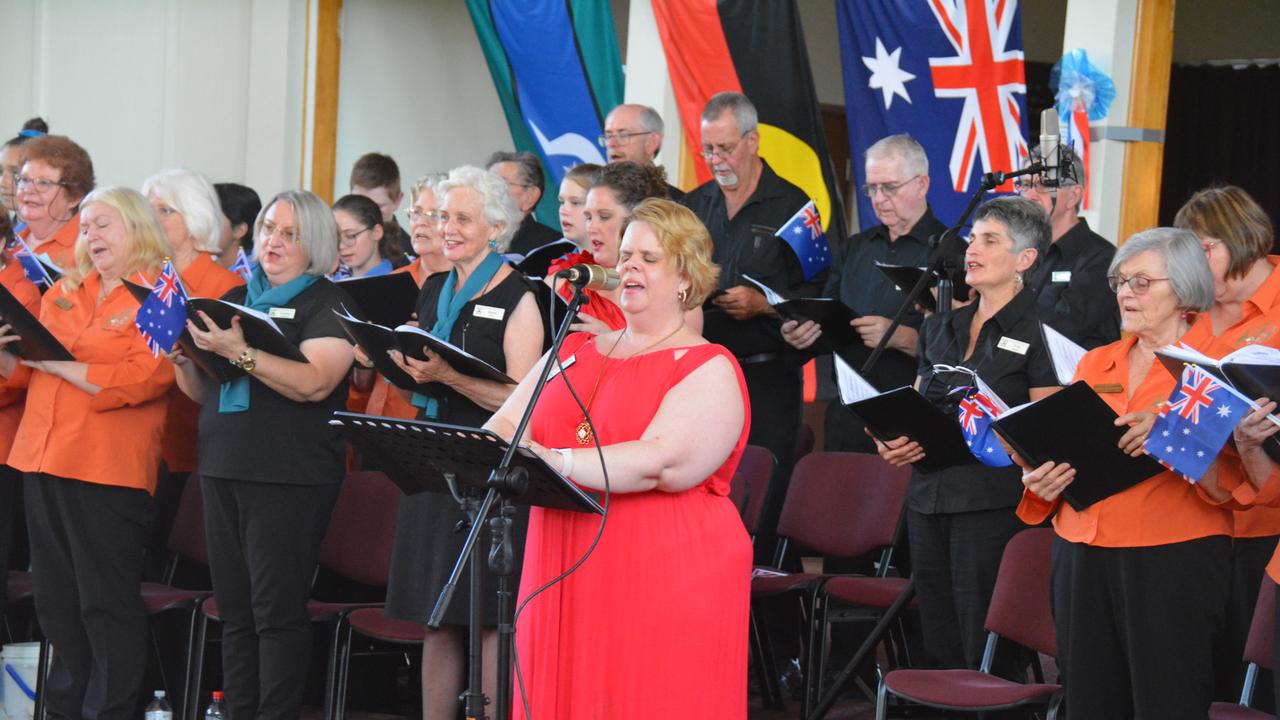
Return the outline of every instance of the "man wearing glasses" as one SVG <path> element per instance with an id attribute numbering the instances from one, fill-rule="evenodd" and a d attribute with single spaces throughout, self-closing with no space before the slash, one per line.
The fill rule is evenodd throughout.
<path id="1" fill-rule="evenodd" d="M 752 422 L 749 442 L 771 449 L 777 461 L 776 481 L 767 498 L 761 522 L 764 539 L 756 545 L 764 553 L 771 553 L 770 541 L 794 458 L 802 410 L 802 367 L 781 337 L 778 318 L 761 293 L 742 277 L 746 274 L 786 297 L 817 297 L 825 281 L 825 271 L 806 281 L 800 263 L 790 248 L 773 233 L 810 200 L 801 189 L 779 177 L 760 156 L 757 110 L 743 94 L 724 91 L 712 97 L 701 114 L 702 154 L 714 178 L 690 192 L 683 201 L 705 225 L 713 241 L 713 260 L 721 269 L 717 291 L 705 308 L 703 336 L 728 348 L 738 358 L 750 396 Z"/>
<path id="2" fill-rule="evenodd" d="M 929 237 L 943 233 L 947 227 L 934 216 L 926 203 L 929 186 L 928 159 L 922 146 L 906 133 L 882 138 L 865 150 L 865 184 L 862 188 L 881 224 L 850 237 L 846 244 L 834 248 L 833 264 L 823 295 L 840 301 L 862 316 L 852 322 L 862 344 L 833 348 L 850 366 L 858 370 L 885 333 L 893 317 L 905 300 L 905 288 L 899 289 L 875 265 L 880 264 L 918 267 L 928 265 Z M 883 391 L 914 383 L 916 372 L 916 339 L 923 316 L 913 308 L 892 336 L 885 352 L 865 379 Z M 832 451 L 875 452 L 875 445 L 863 430 L 865 423 L 840 402 L 829 403 L 825 416 L 824 450 Z M 821 331 L 814 322 L 782 324 L 783 337 L 796 349 L 812 353 Z"/>
<path id="3" fill-rule="evenodd" d="M 520 216 L 520 221 L 511 240 L 508 250 L 509 254 L 527 258 L 562 239 L 562 234 L 536 220 L 533 212 L 542 196 L 545 178 L 538 156 L 529 152 L 496 151 L 490 156 L 485 167 L 504 179 Z M 567 243 L 563 249 L 553 247 L 551 252 L 541 252 L 527 263 L 522 263 L 519 268 L 527 275 L 540 278 L 545 274 L 551 260 L 572 249 L 571 243 Z"/>
<path id="4" fill-rule="evenodd" d="M 606 117 L 603 134 L 599 138 L 599 144 L 604 150 L 609 163 L 627 161 L 642 165 L 653 165 L 661 148 L 664 135 L 664 124 L 660 115 L 653 108 L 638 104 L 623 104 L 614 108 Z M 669 199 L 680 201 L 686 193 L 668 182 L 667 186 Z"/>
<path id="5" fill-rule="evenodd" d="M 1060 165 L 1064 167 L 1056 187 L 1048 186 L 1040 175 L 1020 177 L 1016 188 L 1021 196 L 1038 203 L 1049 213 L 1052 229 L 1052 244 L 1043 258 L 1028 274 L 1027 285 L 1037 296 L 1041 320 L 1085 348 L 1090 349 L 1113 342 L 1119 338 L 1119 310 L 1108 291 L 1106 273 L 1116 250 L 1113 244 L 1090 229 L 1086 221 L 1078 215 L 1085 191 L 1078 181 L 1084 177 L 1082 163 L 1068 147 L 1060 146 Z M 1040 161 L 1043 149 L 1037 147 L 1031 154 L 1031 162 Z"/>

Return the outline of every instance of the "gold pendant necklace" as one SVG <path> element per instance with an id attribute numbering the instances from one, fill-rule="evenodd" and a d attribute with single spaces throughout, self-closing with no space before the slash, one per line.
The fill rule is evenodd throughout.
<path id="1" fill-rule="evenodd" d="M 600 368 L 594 386 L 586 404 L 586 410 L 575 428 L 575 439 L 580 446 L 589 446 L 595 442 L 595 437 L 587 417 L 599 387 L 609 360 L 628 330 L 624 329 L 607 353 L 603 355 Z M 655 342 L 636 352 L 629 355 L 627 359 L 646 353 L 672 337 L 684 327 L 684 318 L 682 317 L 679 325 L 672 331 Z"/>

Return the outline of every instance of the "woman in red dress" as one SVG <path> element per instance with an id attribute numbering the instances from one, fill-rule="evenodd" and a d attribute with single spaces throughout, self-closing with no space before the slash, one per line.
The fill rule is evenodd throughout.
<path id="1" fill-rule="evenodd" d="M 705 341 L 686 321 L 685 312 L 698 307 L 713 288 L 718 270 L 710 261 L 711 240 L 691 211 L 668 200 L 650 199 L 635 208 L 623 238 L 617 266 L 623 280 L 617 297 L 627 323 L 622 330 L 571 335 L 559 356 L 561 370 L 542 395 L 525 441 L 559 471 L 590 492 L 609 490 L 607 523 L 588 559 L 566 579 L 532 598 L 532 594 L 586 555 L 601 528 L 601 517 L 533 507 L 530 517 L 520 595 L 525 606 L 517 624 L 518 661 L 528 705 L 514 701 L 516 718 L 641 718 L 672 717 L 745 718 L 751 551 L 749 539 L 727 492 L 750 428 L 749 408 L 742 376 L 729 351 Z M 510 438 L 541 367 L 534 368 L 487 426 Z M 594 422 L 588 423 L 567 385 L 583 400 Z"/>

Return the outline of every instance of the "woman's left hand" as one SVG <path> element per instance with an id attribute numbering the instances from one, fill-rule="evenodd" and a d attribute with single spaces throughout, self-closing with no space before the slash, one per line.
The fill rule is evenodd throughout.
<path id="1" fill-rule="evenodd" d="M 1268 418 L 1277 408 L 1277 403 L 1266 398 L 1257 399 L 1258 409 L 1251 412 L 1243 418 L 1233 431 L 1233 437 L 1237 450 L 1241 456 L 1258 449 L 1265 440 L 1280 432 L 1280 428 Z"/>
<path id="2" fill-rule="evenodd" d="M 229 360 L 236 360 L 248 347 L 243 334 L 238 317 L 233 317 L 229 328 L 221 328 L 206 314 L 202 311 L 196 311 L 207 330 L 202 330 L 192 321 L 188 319 L 187 326 L 195 344 L 200 349 L 212 352 Z"/>
<path id="3" fill-rule="evenodd" d="M 418 359 L 407 356 L 396 350 L 390 350 L 388 353 L 393 362 L 403 370 L 417 383 L 421 384 L 437 382 L 447 385 L 453 384 L 456 374 L 452 367 L 445 360 L 428 349 L 424 348 L 424 359 Z"/>
<path id="4" fill-rule="evenodd" d="M 1118 427 L 1129 426 L 1128 430 L 1123 434 L 1118 443 L 1118 447 L 1131 456 L 1138 457 L 1143 453 L 1143 446 L 1157 417 L 1153 412 L 1140 411 L 1126 414 L 1117 418 L 1114 423 Z"/>
<path id="5" fill-rule="evenodd" d="M 564 467 L 564 460 L 560 453 L 556 452 L 533 441 L 529 440 L 521 443 L 521 446 L 525 447 L 531 450 L 550 466 L 558 472 L 563 473 Z"/>

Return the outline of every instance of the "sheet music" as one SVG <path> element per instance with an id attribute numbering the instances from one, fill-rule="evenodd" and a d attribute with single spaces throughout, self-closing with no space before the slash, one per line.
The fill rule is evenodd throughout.
<path id="1" fill-rule="evenodd" d="M 771 306 L 779 304 L 786 300 L 772 289 L 759 281 L 745 274 L 742 277 L 757 286 L 763 293 L 767 301 Z"/>
<path id="2" fill-rule="evenodd" d="M 1042 324 L 1047 348 L 1049 352 L 1060 384 L 1064 386 L 1070 384 L 1075 375 L 1077 366 L 1087 351 L 1083 348 L 1047 324 Z"/>
<path id="3" fill-rule="evenodd" d="M 835 365 L 837 382 L 842 403 L 846 405 L 878 395 L 880 392 L 840 357 L 839 353 L 832 353 Z"/>

